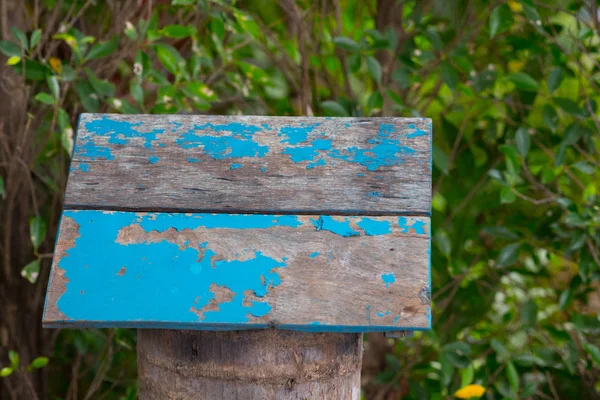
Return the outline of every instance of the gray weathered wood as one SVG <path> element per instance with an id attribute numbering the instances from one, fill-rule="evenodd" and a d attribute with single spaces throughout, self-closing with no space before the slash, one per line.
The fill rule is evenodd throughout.
<path id="1" fill-rule="evenodd" d="M 140 398 L 147 400 L 171 399 L 186 400 L 240 399 L 253 400 L 341 399 L 360 400 L 360 372 L 362 356 L 362 334 L 317 333 L 313 334 L 272 330 L 235 332 L 217 332 L 162 330 L 140 330 L 138 332 L 138 353 Z"/>
<path id="2" fill-rule="evenodd" d="M 160 211 L 296 213 L 361 214 L 429 214 L 431 186 L 431 124 L 428 118 L 341 118 L 123 115 L 82 114 L 80 121 L 65 200 L 65 208 L 79 208 Z"/>
<path id="3" fill-rule="evenodd" d="M 44 326 L 181 328 L 194 329 L 241 329 L 273 327 L 311 331 L 362 332 L 429 328 L 429 217 L 280 216 L 258 215 L 141 213 L 79 210 L 64 212 L 55 254 L 44 319 Z"/>

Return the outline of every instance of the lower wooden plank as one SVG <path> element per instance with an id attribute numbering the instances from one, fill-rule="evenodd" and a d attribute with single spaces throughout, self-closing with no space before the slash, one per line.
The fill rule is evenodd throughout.
<path id="1" fill-rule="evenodd" d="M 429 262 L 429 219 L 424 217 L 383 217 L 154 213 L 143 213 L 85 210 L 66 210 L 63 214 L 47 296 L 43 326 L 172 328 L 221 330 L 268 328 L 336 332 L 358 332 L 430 329 Z"/>

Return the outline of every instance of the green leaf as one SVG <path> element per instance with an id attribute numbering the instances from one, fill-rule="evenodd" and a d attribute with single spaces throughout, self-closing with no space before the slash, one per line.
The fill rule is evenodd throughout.
<path id="1" fill-rule="evenodd" d="M 448 174 L 449 170 L 449 159 L 446 153 L 440 148 L 434 144 L 432 153 L 433 159 L 433 163 L 443 174 Z"/>
<path id="2" fill-rule="evenodd" d="M 472 383 L 474 378 L 474 368 L 472 363 L 470 363 L 469 366 L 461 371 L 461 387 L 467 386 L 468 385 Z"/>
<path id="3" fill-rule="evenodd" d="M 127 21 L 125 26 L 124 33 L 129 39 L 133 40 L 137 40 L 138 38 L 138 34 L 136 28 L 131 22 Z"/>
<path id="4" fill-rule="evenodd" d="M 21 57 L 22 55 L 22 51 L 20 47 L 16 44 L 12 42 L 4 40 L 0 40 L 0 51 L 4 54 L 9 57 Z"/>
<path id="5" fill-rule="evenodd" d="M 520 243 L 512 243 L 502 248 L 496 260 L 496 265 L 499 267 L 506 267 L 511 265 L 515 263 L 518 259 L 520 251 Z"/>
<path id="6" fill-rule="evenodd" d="M 6 199 L 6 195 L 4 179 L 1 175 L 0 178 L 0 196 L 3 200 Z"/>
<path id="7" fill-rule="evenodd" d="M 33 32 L 32 33 L 30 37 L 30 47 L 29 45 L 30 50 L 36 49 L 35 48 L 39 42 L 42 36 L 42 32 L 41 29 L 38 29 Z"/>
<path id="8" fill-rule="evenodd" d="M 97 78 L 91 69 L 85 67 L 85 71 L 87 75 L 89 83 L 93 89 L 96 94 L 101 97 L 110 97 L 114 96 L 115 91 L 115 87 L 112 83 L 102 79 Z"/>
<path id="9" fill-rule="evenodd" d="M 459 80 L 458 72 L 454 68 L 451 64 L 447 62 L 443 62 L 441 66 L 441 74 L 442 78 L 446 84 L 451 90 L 455 90 Z"/>
<path id="10" fill-rule="evenodd" d="M 8 367 L 3 367 L 5 368 L 0 369 L 0 377 L 6 377 L 12 374 L 14 370 L 12 368 Z"/>
<path id="11" fill-rule="evenodd" d="M 495 339 L 491 339 L 490 344 L 496 353 L 497 357 L 500 361 L 508 360 L 509 356 L 510 358 L 510 353 L 502 343 Z"/>
<path id="12" fill-rule="evenodd" d="M 336 46 L 345 50 L 352 51 L 356 51 L 360 50 L 360 48 L 359 44 L 355 42 L 355 41 L 348 37 L 341 36 L 337 36 L 332 39 L 332 41 Z"/>
<path id="13" fill-rule="evenodd" d="M 597 366 L 600 366 L 600 349 L 596 346 L 593 344 L 589 343 L 585 343 L 583 346 L 584 350 L 589 354 L 594 362 Z"/>
<path id="14" fill-rule="evenodd" d="M 347 110 L 339 103 L 335 101 L 330 100 L 319 103 L 324 112 L 325 116 L 331 116 L 346 117 L 350 116 Z"/>
<path id="15" fill-rule="evenodd" d="M 46 79 L 49 88 L 51 93 L 53 94 L 54 98 L 58 100 L 60 97 L 60 88 L 57 77 L 54 75 L 48 75 Z"/>
<path id="16" fill-rule="evenodd" d="M 451 243 L 449 238 L 447 234 L 444 230 L 438 229 L 435 234 L 434 237 L 434 241 L 444 256 L 449 257 L 451 253 Z"/>
<path id="17" fill-rule="evenodd" d="M 27 37 L 23 31 L 14 26 L 11 26 L 10 29 L 12 33 L 15 38 L 19 43 L 22 49 L 23 49 L 27 50 L 29 47 L 29 43 Z"/>
<path id="18" fill-rule="evenodd" d="M 500 199 L 502 204 L 508 204 L 513 203 L 516 199 L 516 195 L 510 187 L 502 187 L 500 193 Z"/>
<path id="19" fill-rule="evenodd" d="M 179 72 L 179 60 L 177 56 L 179 55 L 175 49 L 169 46 L 162 44 L 156 44 L 156 53 L 160 63 L 164 66 L 166 70 L 175 75 Z"/>
<path id="20" fill-rule="evenodd" d="M 576 102 L 570 99 L 557 97 L 558 98 L 554 98 L 554 102 L 562 109 L 566 112 L 571 115 L 578 116 L 583 116 L 583 112 L 579 106 Z"/>
<path id="21" fill-rule="evenodd" d="M 536 91 L 539 89 L 539 85 L 536 80 L 526 73 L 522 72 L 517 72 L 507 76 L 507 78 L 510 82 L 514 83 L 517 89 L 528 91 Z"/>
<path id="22" fill-rule="evenodd" d="M 571 166 L 586 174 L 591 175 L 595 173 L 596 169 L 586 161 L 579 161 Z"/>
<path id="23" fill-rule="evenodd" d="M 177 39 L 184 38 L 188 37 L 194 34 L 195 30 L 192 26 L 176 25 L 167 25 L 160 30 L 159 33 L 169 38 L 173 38 Z"/>
<path id="24" fill-rule="evenodd" d="M 492 38 L 501 33 L 509 29 L 513 25 L 514 21 L 513 17 L 512 12 L 507 4 L 501 4 L 495 8 L 492 12 L 490 16 L 489 24 L 490 28 L 490 37 Z"/>
<path id="25" fill-rule="evenodd" d="M 105 57 L 113 53 L 117 49 L 118 45 L 118 36 L 116 36 L 111 39 L 107 41 L 103 42 L 96 43 L 90 50 L 87 54 L 85 58 L 88 59 L 97 59 Z"/>
<path id="26" fill-rule="evenodd" d="M 44 104 L 51 105 L 53 105 L 55 102 L 57 100 L 47 93 L 41 92 L 35 95 L 34 99 Z"/>
<path id="27" fill-rule="evenodd" d="M 182 6 L 189 5 L 194 5 L 194 4 L 196 0 L 172 0 L 172 5 L 178 5 Z"/>
<path id="28" fill-rule="evenodd" d="M 553 131 L 555 131 L 558 125 L 559 121 L 559 117 L 555 109 L 552 105 L 547 104 L 543 106 L 542 113 L 542 117 L 545 124 Z"/>
<path id="29" fill-rule="evenodd" d="M 470 347 L 467 343 L 461 342 L 456 342 L 445 345 L 442 349 L 443 354 L 447 356 L 450 361 L 455 367 L 460 368 L 464 368 L 468 367 L 471 362 L 468 356 L 471 351 Z"/>
<path id="30" fill-rule="evenodd" d="M 526 328 L 531 328 L 535 327 L 537 320 L 537 313 L 538 309 L 536 304 L 533 300 L 529 299 L 521 306 L 520 313 L 520 320 L 522 325 Z"/>
<path id="31" fill-rule="evenodd" d="M 37 369 L 42 368 L 48 364 L 49 360 L 47 357 L 37 357 L 30 364 L 32 367 Z"/>
<path id="32" fill-rule="evenodd" d="M 503 239 L 514 240 L 520 237 L 505 226 L 490 226 L 482 229 L 482 231 L 488 235 L 495 237 L 501 238 Z"/>
<path id="33" fill-rule="evenodd" d="M 26 265 L 21 271 L 21 276 L 26 279 L 32 284 L 36 283 L 37 279 L 39 275 L 40 267 L 40 261 L 39 259 L 35 259 Z"/>
<path id="34" fill-rule="evenodd" d="M 46 223 L 41 216 L 37 215 L 37 216 L 30 218 L 29 223 L 30 231 L 30 235 L 31 241 L 33 246 L 36 251 L 43 242 L 45 238 L 46 234 Z"/>
<path id="35" fill-rule="evenodd" d="M 529 152 L 531 141 L 530 135 L 529 135 L 526 127 L 520 127 L 517 131 L 515 135 L 515 139 L 517 148 L 520 154 L 525 158 Z"/>
<path id="36" fill-rule="evenodd" d="M 377 59 L 371 56 L 370 56 L 366 58 L 367 67 L 368 71 L 372 78 L 379 84 L 381 83 L 382 75 L 382 69 L 381 65 Z"/>
<path id="37" fill-rule="evenodd" d="M 8 353 L 10 365 L 11 365 L 11 368 L 15 370 L 19 368 L 19 366 L 20 358 L 18 353 L 12 350 L 11 349 Z"/>
<path id="38" fill-rule="evenodd" d="M 564 76 L 562 68 L 558 67 L 555 67 L 550 73 L 548 77 L 548 87 L 550 94 L 551 94 L 559 87 L 563 80 Z"/>
<path id="39" fill-rule="evenodd" d="M 508 361 L 506 365 L 506 372 L 509 383 L 511 388 L 514 393 L 517 393 L 519 389 L 519 376 L 515 366 L 514 365 L 511 361 Z"/>

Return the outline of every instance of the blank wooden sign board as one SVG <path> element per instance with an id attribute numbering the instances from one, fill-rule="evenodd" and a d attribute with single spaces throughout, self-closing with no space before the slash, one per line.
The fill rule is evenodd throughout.
<path id="1" fill-rule="evenodd" d="M 356 369 L 348 368 L 351 384 L 344 390 L 344 362 L 360 362 L 359 335 L 340 335 L 350 333 L 426 330 L 430 328 L 430 272 L 431 120 L 418 118 L 334 118 L 130 115 L 83 114 L 80 119 L 51 275 L 43 321 L 45 327 L 118 327 L 149 328 L 140 331 L 139 354 L 149 365 L 139 363 L 142 393 L 145 398 L 160 398 L 174 393 L 181 398 L 209 387 L 225 399 L 230 392 L 242 398 L 319 398 L 323 396 L 357 397 Z M 225 384 L 214 388 L 219 376 L 214 358 L 225 357 L 222 372 L 232 381 L 230 363 L 245 365 L 240 342 L 248 355 L 269 363 L 257 368 L 248 363 L 248 376 L 236 378 L 235 391 Z M 250 336 L 287 348 L 292 343 L 304 343 L 288 357 L 268 356 L 270 345 L 245 343 Z M 152 385 L 158 376 L 179 382 L 171 393 Z M 334 389 L 312 379 L 327 369 L 326 380 L 337 379 Z M 334 373 L 325 365 L 332 351 L 340 356 Z M 178 358 L 198 374 L 184 375 L 176 367 Z M 172 343 L 183 343 L 197 349 L 180 355 Z M 219 339 L 220 351 L 206 343 Z M 144 391 L 143 374 L 151 375 Z M 304 373 L 311 364 L 314 374 Z"/>

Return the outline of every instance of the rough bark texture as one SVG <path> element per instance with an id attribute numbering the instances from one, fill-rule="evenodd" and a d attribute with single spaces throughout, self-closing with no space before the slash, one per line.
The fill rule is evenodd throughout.
<path id="1" fill-rule="evenodd" d="M 167 399 L 185 400 L 220 399 L 268 400 L 303 399 L 360 399 L 360 370 L 362 355 L 362 334 L 307 333 L 275 330 L 218 332 L 167 330 L 140 330 L 138 332 L 138 353 L 140 400 Z"/>

